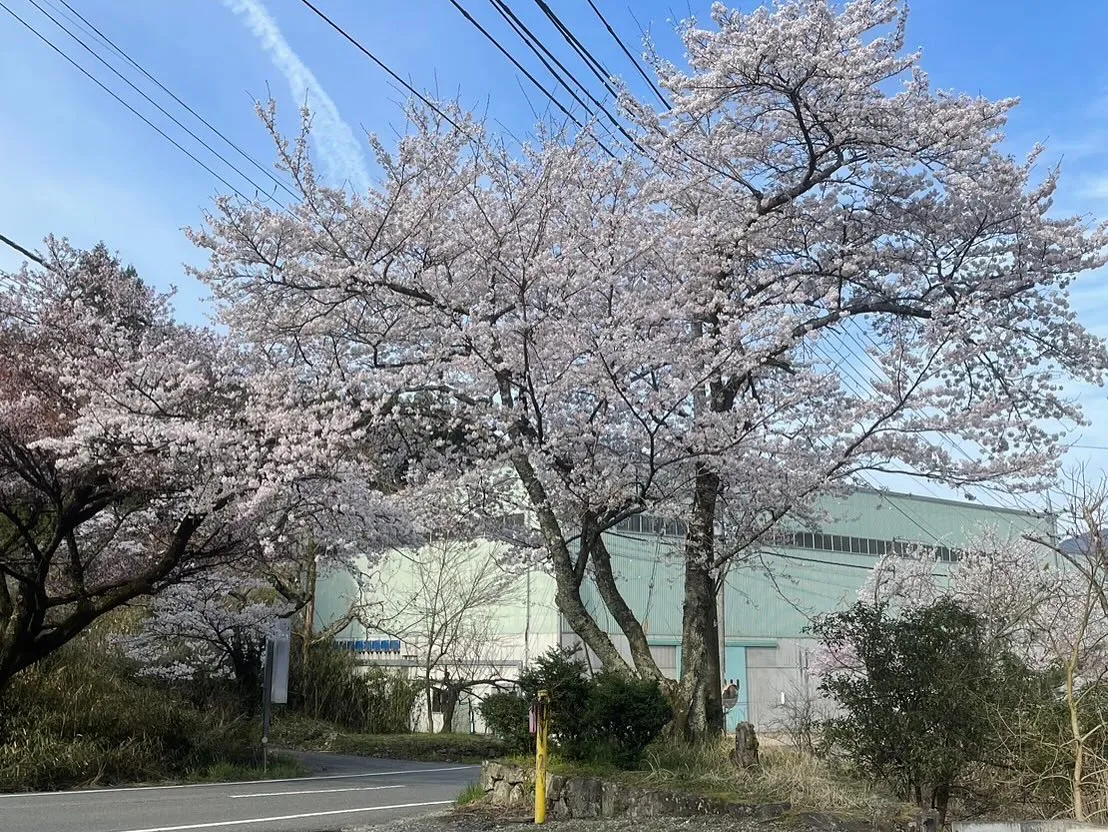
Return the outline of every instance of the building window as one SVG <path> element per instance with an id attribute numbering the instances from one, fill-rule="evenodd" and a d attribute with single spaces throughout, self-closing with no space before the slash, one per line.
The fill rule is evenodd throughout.
<path id="1" fill-rule="evenodd" d="M 803 548 L 811 549 L 814 548 L 814 535 L 811 533 L 803 533 Z"/>
<path id="2" fill-rule="evenodd" d="M 431 707 L 431 713 L 443 713 L 443 691 L 438 688 L 432 688 Z"/>

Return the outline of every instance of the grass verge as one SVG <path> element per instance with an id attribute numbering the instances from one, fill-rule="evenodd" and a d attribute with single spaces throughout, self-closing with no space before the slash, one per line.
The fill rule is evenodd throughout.
<path id="1" fill-rule="evenodd" d="M 455 805 L 459 807 L 467 806 L 482 801 L 485 796 L 484 790 L 479 783 L 474 782 L 466 786 L 459 794 L 455 801 Z"/>
<path id="2" fill-rule="evenodd" d="M 190 772 L 186 778 L 188 782 L 203 783 L 211 783 L 293 778 L 308 775 L 310 771 L 302 762 L 291 756 L 271 753 L 268 766 L 264 767 L 260 764 L 238 764 L 224 761 L 210 765 L 201 770 Z"/>
<path id="3" fill-rule="evenodd" d="M 104 786 L 178 782 L 220 764 L 249 765 L 257 755 L 258 736 L 251 721 L 241 716 L 234 708 L 193 701 L 186 691 L 135 676 L 134 668 L 103 647 L 80 640 L 15 677 L 0 703 L 0 791 L 13 792 Z"/>
<path id="4" fill-rule="evenodd" d="M 494 737 L 488 735 L 456 734 L 363 734 L 336 729 L 332 724 L 287 714 L 274 719 L 271 742 L 282 747 L 308 751 L 326 751 L 372 757 L 469 764 L 503 756 L 505 746 Z"/>
<path id="5" fill-rule="evenodd" d="M 553 774 L 604 778 L 639 787 L 686 792 L 728 802 L 749 805 L 789 803 L 791 815 L 822 814 L 883 826 L 911 819 L 913 808 L 888 794 L 853 777 L 830 762 L 786 748 L 762 748 L 760 769 L 754 770 L 737 770 L 727 757 L 731 746 L 727 741 L 703 746 L 690 746 L 669 742 L 660 742 L 648 749 L 640 770 L 620 770 L 612 766 L 567 761 L 552 755 L 548 765 Z M 514 765 L 533 766 L 533 758 L 516 756 L 504 760 Z"/>

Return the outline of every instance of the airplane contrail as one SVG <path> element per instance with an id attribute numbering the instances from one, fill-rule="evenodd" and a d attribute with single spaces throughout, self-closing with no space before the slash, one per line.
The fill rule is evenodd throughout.
<path id="1" fill-rule="evenodd" d="M 311 71 L 303 62 L 285 39 L 278 25 L 260 0 L 224 0 L 224 5 L 241 18 L 287 81 L 292 95 L 298 106 L 307 105 L 312 113 L 313 145 L 317 150 L 327 176 L 333 186 L 348 181 L 359 192 L 368 191 L 371 181 L 361 146 L 350 126 L 343 120 L 336 105 Z"/>

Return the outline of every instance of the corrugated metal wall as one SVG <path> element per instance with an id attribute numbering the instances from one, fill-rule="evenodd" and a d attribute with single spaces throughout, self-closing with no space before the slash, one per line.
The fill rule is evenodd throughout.
<path id="1" fill-rule="evenodd" d="M 764 729 L 778 726 L 788 709 L 781 705 L 811 691 L 803 670 L 805 653 L 813 645 L 804 632 L 814 616 L 852 604 L 878 556 L 853 552 L 776 545 L 734 564 L 726 578 L 721 606 L 725 641 L 729 648 L 745 648 L 743 675 L 739 700 L 746 708 L 748 718 Z M 823 502 L 816 532 L 848 538 L 925 544 L 952 548 L 963 546 L 985 527 L 995 527 L 1001 535 L 1017 536 L 1031 532 L 1048 537 L 1054 532 L 1052 521 L 1022 512 L 973 504 L 864 490 Z M 623 595 L 643 625 L 659 656 L 664 656 L 667 675 L 678 673 L 683 591 L 680 538 L 623 531 L 606 535 L 616 578 Z M 582 592 L 586 602 L 622 653 L 629 657 L 625 639 L 606 611 L 593 586 L 586 582 Z M 576 643 L 576 638 L 563 623 L 562 644 Z M 723 668 L 723 679 L 731 679 L 740 668 Z M 949 569 L 949 564 L 938 563 L 936 569 Z"/>

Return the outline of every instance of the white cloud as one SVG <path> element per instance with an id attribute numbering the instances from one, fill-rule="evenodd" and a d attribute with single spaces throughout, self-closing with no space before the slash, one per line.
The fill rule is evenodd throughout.
<path id="1" fill-rule="evenodd" d="M 288 44 L 276 22 L 259 0 L 224 0 L 225 5 L 242 19 L 288 82 L 291 93 L 298 106 L 307 103 L 313 114 L 313 134 L 315 143 L 328 178 L 336 185 L 348 180 L 355 189 L 366 192 L 370 186 L 370 178 L 361 146 L 350 126 L 343 120 L 334 101 L 328 95 L 315 76 Z"/>

